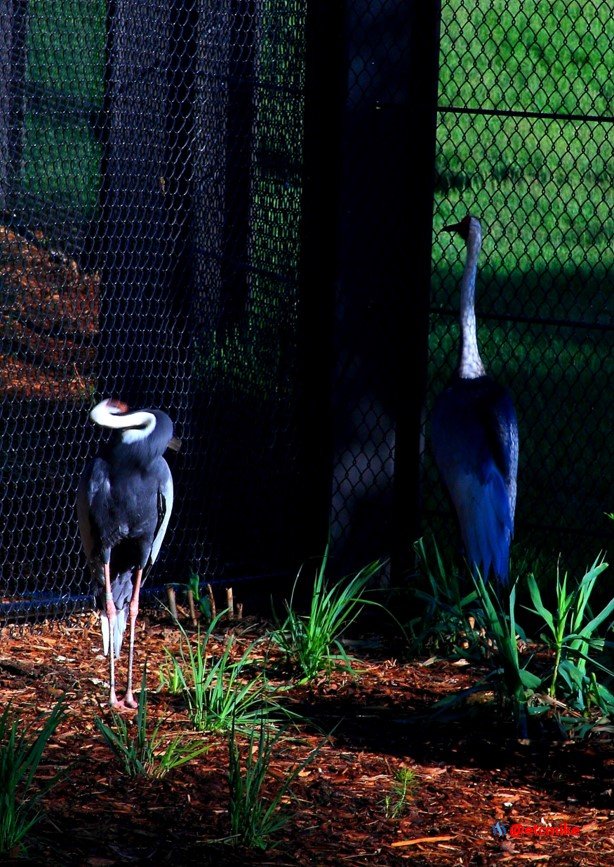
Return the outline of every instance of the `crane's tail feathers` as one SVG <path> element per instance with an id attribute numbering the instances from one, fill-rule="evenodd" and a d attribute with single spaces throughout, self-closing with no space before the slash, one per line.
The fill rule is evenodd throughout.
<path id="1" fill-rule="evenodd" d="M 109 654 L 109 646 L 112 639 L 115 658 L 119 657 L 124 633 L 126 629 L 130 602 L 132 594 L 132 573 L 130 569 L 123 572 L 113 574 L 112 587 L 113 602 L 116 610 L 116 614 L 112 637 L 110 633 L 110 625 L 108 615 L 104 587 L 100 588 L 97 594 L 97 602 L 100 612 L 104 656 Z"/>
<path id="2" fill-rule="evenodd" d="M 472 568 L 479 570 L 484 580 L 487 580 L 491 571 L 499 584 L 506 585 L 509 578 L 509 557 L 513 526 L 509 500 L 503 479 L 497 470 L 493 469 L 482 484 L 475 478 L 465 484 L 462 497 L 456 503 L 467 557 Z"/>
<path id="3" fill-rule="evenodd" d="M 112 637 L 113 645 L 114 659 L 119 657 L 127 622 L 127 609 L 118 609 L 114 621 L 114 625 Z M 103 651 L 105 656 L 108 656 L 111 637 L 110 622 L 107 614 L 103 611 L 101 614 L 101 627 L 103 643 Z"/>

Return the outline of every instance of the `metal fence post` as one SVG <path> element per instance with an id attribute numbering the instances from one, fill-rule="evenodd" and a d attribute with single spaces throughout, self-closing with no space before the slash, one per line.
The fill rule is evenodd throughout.
<path id="1" fill-rule="evenodd" d="M 343 0 L 309 0 L 306 11 L 304 144 L 303 159 L 303 204 L 299 287 L 301 308 L 299 342 L 299 383 L 303 384 L 301 422 L 305 486 L 303 504 L 303 554 L 313 556 L 322 554 L 328 537 L 332 463 L 331 411 L 333 303 L 338 263 L 338 226 L 341 159 L 341 138 L 343 103 L 346 88 L 344 38 L 345 5 Z"/>

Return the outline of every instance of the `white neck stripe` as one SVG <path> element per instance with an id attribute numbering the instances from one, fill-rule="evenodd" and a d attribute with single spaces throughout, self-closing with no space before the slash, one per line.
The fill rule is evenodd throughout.
<path id="1" fill-rule="evenodd" d="M 481 229 L 478 220 L 472 219 L 467 242 L 467 255 L 461 283 L 460 318 L 461 338 L 459 374 L 462 378 L 471 379 L 483 376 L 486 372 L 480 356 L 477 338 L 477 327 L 475 311 L 475 295 L 478 259 L 481 247 Z"/>
<path id="2" fill-rule="evenodd" d="M 122 432 L 122 441 L 125 443 L 133 443 L 147 438 L 153 431 L 156 425 L 156 419 L 153 414 L 141 411 L 141 412 L 131 414 L 133 418 L 133 424 L 138 426 L 132 427 Z"/>
<path id="3" fill-rule="evenodd" d="M 141 411 L 119 414 L 117 408 L 106 399 L 91 410 L 90 417 L 95 423 L 103 427 L 122 431 L 122 442 L 130 444 L 146 438 L 153 432 L 156 425 L 156 416 L 149 412 Z"/>

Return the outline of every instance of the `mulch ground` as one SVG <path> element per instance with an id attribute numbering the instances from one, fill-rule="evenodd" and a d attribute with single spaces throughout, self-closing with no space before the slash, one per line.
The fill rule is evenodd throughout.
<path id="1" fill-rule="evenodd" d="M 95 360 L 94 342 L 99 328 L 99 275 L 81 273 L 76 262 L 53 248 L 40 231 L 28 239 L 8 227 L 0 225 L 0 296 L 3 300 L 0 315 L 0 393 L 27 398 L 62 399 L 79 397 L 91 390 L 96 381 L 93 372 Z"/>
<path id="2" fill-rule="evenodd" d="M 49 745 L 40 770 L 42 780 L 64 769 L 64 778 L 45 799 L 45 817 L 28 842 L 29 863 L 104 865 L 136 863 L 283 865 L 475 865 L 535 863 L 554 865 L 603 865 L 614 862 L 613 756 L 611 736 L 603 735 L 578 742 L 556 740 L 546 731 L 522 743 L 491 703 L 477 703 L 468 717 L 435 724 L 424 716 L 435 701 L 474 684 L 482 672 L 444 660 L 399 662 L 384 650 L 357 653 L 359 674 L 355 679 L 340 672 L 309 687 L 295 687 L 284 701 L 307 717 L 280 744 L 271 767 L 270 791 L 319 744 L 317 757 L 301 771 L 283 808 L 291 818 L 268 852 L 252 852 L 219 841 L 228 835 L 227 742 L 223 735 L 208 736 L 209 752 L 160 780 L 127 778 L 94 726 L 106 696 L 107 663 L 102 655 L 97 619 L 93 613 L 66 623 L 24 628 L 3 636 L 0 654 L 0 700 L 26 721 L 34 720 L 64 695 L 68 701 L 67 715 Z M 148 659 L 149 711 L 172 734 L 191 730 L 180 700 L 159 688 L 157 672 L 164 659 L 163 647 L 177 651 L 180 631 L 160 613 L 143 617 L 137 636 L 137 661 Z M 396 770 L 410 768 L 418 781 L 404 813 L 397 819 L 386 818 L 385 799 L 391 792 Z M 244 623 L 234 627 L 239 652 L 259 633 L 256 623 L 243 635 Z M 499 836 L 501 829 L 515 824 L 531 831 L 521 837 Z M 546 828 L 578 828 L 575 834 L 552 836 Z M 120 661 L 119 684 L 125 676 L 125 657 Z"/>

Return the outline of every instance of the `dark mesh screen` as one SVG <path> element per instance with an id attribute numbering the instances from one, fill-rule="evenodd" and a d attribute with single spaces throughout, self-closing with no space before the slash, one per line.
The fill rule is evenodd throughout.
<path id="1" fill-rule="evenodd" d="M 5 211 L 0 233 L 2 320 L 0 370 L 2 509 L 0 568 L 6 616 L 35 611 L 67 611 L 89 600 L 89 582 L 80 548 L 73 506 L 78 476 L 101 436 L 86 417 L 94 401 L 113 394 L 136 406 L 159 406 L 169 412 L 184 443 L 179 457 L 170 456 L 177 494 L 171 529 L 151 582 L 183 581 L 191 568 L 212 581 L 292 574 L 306 553 L 301 494 L 308 468 L 298 426 L 303 389 L 297 377 L 300 310 L 299 275 L 305 46 L 304 13 L 300 2 L 162 3 L 41 0 L 4 4 L 0 19 L 0 110 L 0 198 Z"/>
<path id="2" fill-rule="evenodd" d="M 73 507 L 78 476 L 101 436 L 86 417 L 95 400 L 116 395 L 134 407 L 157 406 L 169 411 L 185 447 L 171 459 L 178 497 L 169 535 L 149 585 L 184 580 L 190 568 L 212 581 L 293 575 L 303 558 L 323 552 L 329 518 L 335 553 L 343 569 L 410 546 L 417 525 L 418 479 L 400 471 L 414 461 L 422 476 L 423 523 L 450 534 L 451 517 L 427 446 L 407 434 L 407 418 L 420 418 L 423 391 L 428 385 L 427 408 L 452 371 L 457 351 L 457 288 L 464 257 L 463 245 L 437 230 L 470 211 L 481 219 L 485 236 L 478 286 L 480 341 L 487 366 L 515 395 L 521 430 L 518 544 L 595 553 L 607 535 L 606 511 L 611 511 L 612 347 L 611 100 L 609 19 L 605 4 L 551 4 L 443 2 L 442 14 L 428 371 L 407 362 L 426 323 L 428 280 L 415 278 L 417 260 L 428 263 L 432 250 L 415 227 L 431 232 L 428 216 L 416 221 L 413 188 L 434 169 L 417 156 L 416 104 L 436 66 L 421 62 L 420 4 L 367 0 L 349 4 L 287 0 L 5 0 L 0 7 L 0 542 L 2 617 L 68 612 L 90 600 Z"/>

